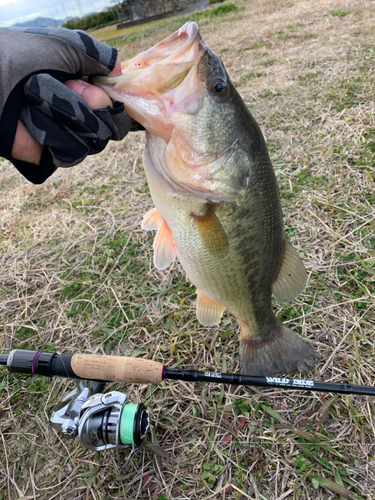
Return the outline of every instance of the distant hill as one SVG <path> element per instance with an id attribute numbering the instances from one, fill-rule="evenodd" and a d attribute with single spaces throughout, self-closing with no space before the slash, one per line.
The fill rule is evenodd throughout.
<path id="1" fill-rule="evenodd" d="M 35 18 L 35 19 L 21 23 L 17 23 L 11 26 L 14 27 L 21 27 L 25 28 L 32 27 L 49 27 L 60 26 L 65 22 L 70 19 L 72 18 L 70 17 L 66 18 L 62 20 L 52 19 L 53 18 L 40 17 Z"/>

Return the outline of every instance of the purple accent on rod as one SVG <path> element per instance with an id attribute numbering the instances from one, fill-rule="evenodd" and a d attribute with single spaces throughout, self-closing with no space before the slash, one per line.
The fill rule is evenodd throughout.
<path id="1" fill-rule="evenodd" d="M 32 368 L 31 366 L 32 374 L 36 375 L 35 374 L 34 369 L 34 363 L 38 355 L 41 351 L 36 351 L 36 352 L 33 358 L 32 363 Z"/>
<path id="2" fill-rule="evenodd" d="M 162 380 L 164 380 L 165 372 L 165 366 L 163 366 L 162 369 Z"/>

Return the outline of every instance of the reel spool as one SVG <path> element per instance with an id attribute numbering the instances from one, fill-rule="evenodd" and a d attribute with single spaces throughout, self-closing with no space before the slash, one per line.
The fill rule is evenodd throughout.
<path id="1" fill-rule="evenodd" d="M 105 394 L 98 392 L 104 385 L 100 383 L 91 382 L 90 388 L 86 387 L 82 381 L 76 381 L 76 388 L 67 395 L 55 408 L 50 419 L 52 426 L 68 439 L 73 439 L 77 437 L 81 445 L 93 451 L 98 451 L 113 448 L 117 449 L 130 446 L 134 449 L 138 448 L 143 442 L 150 424 L 149 415 L 143 403 L 137 405 L 128 403 L 126 395 L 116 390 Z"/>

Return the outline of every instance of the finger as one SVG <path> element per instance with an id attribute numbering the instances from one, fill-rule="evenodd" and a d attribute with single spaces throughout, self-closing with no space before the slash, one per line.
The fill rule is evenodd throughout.
<path id="1" fill-rule="evenodd" d="M 16 132 L 14 140 L 11 154 L 14 159 L 24 161 L 38 165 L 40 163 L 42 152 L 42 147 L 30 134 L 27 130 L 24 124 L 19 120 L 18 121 Z"/>
<path id="2" fill-rule="evenodd" d="M 91 109 L 98 109 L 105 108 L 112 105 L 112 101 L 105 92 L 101 89 L 82 80 L 69 80 L 64 83 L 68 88 L 77 94 L 81 97 L 87 102 Z M 117 76 L 121 75 L 121 63 L 118 57 L 114 69 L 106 76 Z"/>
<path id="3" fill-rule="evenodd" d="M 121 63 L 119 58 L 117 58 L 116 63 L 114 68 L 107 76 L 113 77 L 118 76 L 119 76 L 122 74 L 121 67 Z"/>
<path id="4" fill-rule="evenodd" d="M 81 80 L 70 80 L 65 82 L 65 85 L 71 90 L 77 94 L 83 99 L 85 100 L 91 109 L 100 109 L 105 108 L 108 106 L 112 106 L 112 102 L 108 95 L 100 88 L 90 84 Z"/>

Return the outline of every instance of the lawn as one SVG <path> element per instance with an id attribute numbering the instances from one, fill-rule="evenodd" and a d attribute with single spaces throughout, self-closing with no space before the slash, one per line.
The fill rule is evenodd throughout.
<path id="1" fill-rule="evenodd" d="M 198 22 L 205 43 L 221 57 L 237 88 L 264 132 L 279 184 L 287 236 L 302 257 L 309 277 L 305 292 L 288 307 L 274 301 L 275 313 L 314 347 L 323 357 L 318 369 L 306 379 L 373 385 L 375 374 L 375 115 L 375 3 L 370 0 L 231 0 L 240 10 L 220 14 L 194 13 L 187 17 Z M 76 441 L 63 441 L 48 422 L 54 405 L 74 386 L 71 381 L 12 375 L 0 369 L 0 500 L 24 499 L 103 500 L 113 499 L 184 500 L 329 500 L 338 498 L 374 500 L 375 496 L 375 406 L 372 398 L 275 389 L 252 394 L 240 387 L 167 381 L 160 384 L 107 385 L 126 393 L 130 402 L 144 402 L 150 411 L 152 427 L 145 446 L 134 452 L 122 450 L 118 461 L 114 451 L 95 453 L 82 448 Z M 164 271 L 155 270 L 152 263 L 152 235 L 139 228 L 143 215 L 152 205 L 142 165 L 143 132 L 136 132 L 72 169 L 60 170 L 41 186 L 29 185 L 6 160 L 0 162 L 0 299 L 0 353 L 15 348 L 136 356 L 158 361 L 171 367 L 238 372 L 238 325 L 231 315 L 225 314 L 219 328 L 203 328 L 195 318 L 195 291 L 177 261 Z M 124 33 L 110 44 L 118 46 L 122 61 L 133 56 L 176 30 L 186 19 L 174 17 Z"/>

